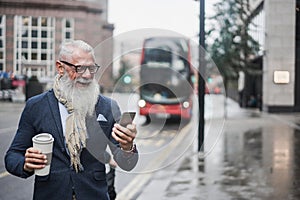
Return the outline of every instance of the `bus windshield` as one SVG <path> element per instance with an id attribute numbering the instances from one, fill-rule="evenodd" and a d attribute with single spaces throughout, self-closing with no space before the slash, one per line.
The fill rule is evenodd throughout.
<path id="1" fill-rule="evenodd" d="M 184 38 L 160 37 L 145 39 L 141 64 L 141 88 L 140 90 L 142 98 L 152 103 L 173 104 L 184 101 L 189 98 L 192 89 L 190 77 L 191 73 L 189 58 L 189 49 L 188 40 Z"/>

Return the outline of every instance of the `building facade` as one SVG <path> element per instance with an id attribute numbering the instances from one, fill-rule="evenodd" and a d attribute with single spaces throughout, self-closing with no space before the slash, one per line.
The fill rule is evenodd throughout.
<path id="1" fill-rule="evenodd" d="M 253 12 L 253 20 L 256 25 L 254 32 L 259 39 L 259 42 L 262 46 L 262 96 L 263 110 L 269 112 L 293 112 L 300 111 L 300 64 L 298 56 L 300 53 L 299 48 L 300 41 L 299 32 L 300 0 L 252 0 L 251 4 Z"/>
<path id="2" fill-rule="evenodd" d="M 113 83 L 112 80 L 112 67 L 111 62 L 113 54 L 113 43 L 111 38 L 113 34 L 114 25 L 108 23 L 107 12 L 108 0 L 50 0 L 46 1 L 38 0 L 0 0 L 0 71 L 12 73 L 16 75 L 36 76 L 40 79 L 48 78 L 52 78 L 56 75 L 55 62 L 59 47 L 62 42 L 69 39 L 80 39 L 85 41 L 95 47 L 95 53 L 98 64 L 102 67 L 99 73 L 99 83 L 105 88 L 111 88 Z M 97 48 L 106 40 L 102 48 Z"/>

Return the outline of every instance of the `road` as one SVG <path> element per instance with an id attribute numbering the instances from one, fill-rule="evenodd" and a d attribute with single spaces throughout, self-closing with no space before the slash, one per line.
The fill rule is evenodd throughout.
<path id="1" fill-rule="evenodd" d="M 9 146 L 17 128 L 18 121 L 20 117 L 21 112 L 25 104 L 18 103 L 0 102 L 0 144 L 0 185 L 1 183 L 0 192 L 0 199 L 3 200 L 12 199 L 19 200 L 32 199 L 32 187 L 33 179 L 32 177 L 26 180 L 21 179 L 8 174 L 5 169 L 4 164 L 4 157 L 5 153 Z"/>
<path id="2" fill-rule="evenodd" d="M 126 195 L 136 196 L 140 190 L 151 178 L 152 172 L 156 172 L 161 168 L 170 165 L 178 159 L 195 138 L 195 129 L 192 123 L 179 123 L 179 121 L 167 121 L 163 118 L 153 120 L 149 125 L 144 125 L 145 118 L 137 115 L 134 122 L 137 124 L 138 134 L 136 141 L 140 154 L 140 159 L 138 164 L 134 170 L 129 173 L 121 170 L 117 168 L 116 181 L 116 188 L 119 196 Z M 15 177 L 7 173 L 4 166 L 4 155 L 15 133 L 20 115 L 24 105 L 23 103 L 18 103 L 0 102 L 0 151 L 1 149 L 0 158 L 1 156 L 0 165 L 0 200 L 14 199 L 17 200 L 27 200 L 32 198 L 33 184 L 33 176 L 25 180 L 20 178 Z M 131 95 L 121 94 L 112 94 L 111 97 L 117 100 L 120 106 L 122 111 L 131 110 L 137 111 L 137 102 L 138 96 L 135 94 Z M 170 158 L 169 155 L 176 150 L 177 153 Z M 190 121 L 195 123 L 195 120 Z"/>

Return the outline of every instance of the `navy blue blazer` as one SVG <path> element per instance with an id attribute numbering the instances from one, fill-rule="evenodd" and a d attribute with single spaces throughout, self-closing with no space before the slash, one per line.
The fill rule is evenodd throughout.
<path id="1" fill-rule="evenodd" d="M 25 160 L 24 156 L 27 148 L 32 147 L 32 138 L 37 134 L 45 132 L 52 134 L 54 138 L 53 152 L 49 175 L 45 176 L 35 176 L 34 190 L 33 199 L 62 200 L 72 200 L 72 192 L 75 192 L 77 200 L 104 200 L 108 199 L 104 159 L 105 151 L 108 144 L 110 148 L 119 167 L 127 171 L 134 168 L 138 160 L 138 153 L 127 153 L 122 151 L 116 141 L 112 138 L 111 134 L 113 125 L 120 117 L 120 110 L 116 102 L 109 98 L 100 95 L 96 107 L 96 115 L 87 119 L 88 136 L 87 143 L 87 148 L 84 148 L 81 154 L 81 162 L 84 168 L 82 172 L 76 173 L 70 163 L 70 158 L 66 149 L 57 99 L 55 98 L 53 90 L 51 90 L 31 98 L 26 103 L 26 105 L 22 113 L 17 131 L 11 145 L 5 155 L 5 165 L 8 172 L 19 177 L 26 178 L 34 174 L 33 172 L 29 173 L 23 170 Z M 103 115 L 106 120 L 96 120 L 99 114 Z"/>

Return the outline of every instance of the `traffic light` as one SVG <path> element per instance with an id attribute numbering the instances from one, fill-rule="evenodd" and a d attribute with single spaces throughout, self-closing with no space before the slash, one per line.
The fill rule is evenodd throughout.
<path id="1" fill-rule="evenodd" d="M 212 83 L 212 78 L 210 77 L 208 77 L 208 81 L 207 79 L 208 83 Z"/>
<path id="2" fill-rule="evenodd" d="M 129 75 L 125 75 L 123 78 L 123 82 L 126 84 L 130 84 L 132 80 L 131 76 Z"/>

